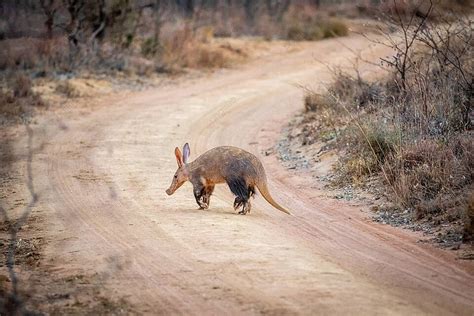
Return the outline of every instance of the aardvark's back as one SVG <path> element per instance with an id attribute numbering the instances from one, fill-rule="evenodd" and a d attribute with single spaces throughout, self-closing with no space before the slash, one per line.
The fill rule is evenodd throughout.
<path id="1" fill-rule="evenodd" d="M 261 163 L 256 156 L 242 149 L 231 146 L 221 146 L 212 149 L 206 152 L 193 161 L 193 169 L 199 169 L 200 176 L 202 176 L 208 180 L 217 183 L 227 182 L 230 180 L 240 178 L 245 179 L 246 184 L 256 186 L 259 180 L 266 182 L 265 172 Z"/>

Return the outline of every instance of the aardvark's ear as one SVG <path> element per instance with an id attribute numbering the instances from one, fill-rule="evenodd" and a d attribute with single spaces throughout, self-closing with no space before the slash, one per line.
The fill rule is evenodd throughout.
<path id="1" fill-rule="evenodd" d="M 183 164 L 183 158 L 180 150 L 177 146 L 175 149 L 175 154 L 178 166 L 179 167 L 181 167 Z"/>
<path id="2" fill-rule="evenodd" d="M 186 163 L 187 165 L 188 161 L 190 154 L 190 148 L 188 143 L 186 143 L 183 147 L 183 161 L 185 165 Z"/>

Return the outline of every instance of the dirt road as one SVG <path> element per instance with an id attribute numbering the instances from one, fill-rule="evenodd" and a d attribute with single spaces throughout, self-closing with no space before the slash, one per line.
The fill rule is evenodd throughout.
<path id="1" fill-rule="evenodd" d="M 38 124 L 33 141 L 45 145 L 33 158 L 34 184 L 40 198 L 33 211 L 42 214 L 46 231 L 45 263 L 56 275 L 99 273 L 102 294 L 116 299 L 125 298 L 139 313 L 208 314 L 440 314 L 474 314 L 474 267 L 472 262 L 458 261 L 449 253 L 418 242 L 419 235 L 371 222 L 360 208 L 325 197 L 309 175 L 282 167 L 275 154 L 263 155 L 277 142 L 282 127 L 301 107 L 302 91 L 297 84 L 317 86 L 332 79 L 328 68 L 315 60 L 334 65 L 348 65 L 354 56 L 335 39 L 307 45 L 305 49 L 279 54 L 252 62 L 237 69 L 221 71 L 203 78 L 191 79 L 142 92 L 111 104 L 100 104 L 80 116 L 64 119 L 62 126 Z M 233 145 L 247 149 L 261 158 L 268 174 L 270 189 L 275 199 L 290 209 L 294 215 L 288 216 L 274 209 L 257 195 L 251 215 L 239 216 L 232 209 L 233 199 L 226 186 L 217 187 L 208 211 L 197 210 L 190 185 L 186 184 L 170 198 L 164 193 L 177 166 L 172 151 L 186 142 L 191 144 L 191 159 L 217 145 Z M 370 47 L 366 40 L 353 36 L 341 40 L 346 46 L 364 51 L 365 57 L 373 60 L 388 53 L 383 47 Z M 363 66 L 362 71 L 375 70 L 370 66 Z"/>

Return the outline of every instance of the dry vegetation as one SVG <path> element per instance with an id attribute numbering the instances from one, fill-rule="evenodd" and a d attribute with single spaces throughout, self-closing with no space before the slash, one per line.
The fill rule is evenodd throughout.
<path id="1" fill-rule="evenodd" d="M 373 6 L 354 6 L 352 1 L 341 1 L 343 5 L 331 6 L 325 1 L 220 1 L 100 0 L 96 1 L 74 0 L 4 0 L 0 4 L 0 125 L 11 122 L 28 122 L 35 109 L 46 107 L 46 102 L 34 83 L 46 79 L 55 81 L 53 92 L 67 98 L 84 97 L 84 91 L 91 88 L 80 81 L 84 74 L 138 76 L 149 76 L 159 73 L 177 73 L 189 68 L 210 69 L 229 67 L 246 59 L 247 51 L 221 39 L 229 37 L 255 37 L 266 40 L 314 40 L 347 35 L 349 29 L 339 15 L 356 17 L 378 13 Z M 338 182 L 363 184 L 372 174 L 386 185 L 388 195 L 395 200 L 394 211 L 409 209 L 414 219 L 428 219 L 434 223 L 456 222 L 465 242 L 474 236 L 473 158 L 472 117 L 472 24 L 446 22 L 444 29 L 429 25 L 417 34 L 415 42 L 423 47 L 416 51 L 412 49 L 385 63 L 396 71 L 384 84 L 371 83 L 340 73 L 326 95 L 308 94 L 305 100 L 306 114 L 302 143 L 310 146 L 317 138 L 340 147 L 344 154 L 340 161 Z M 23 288 L 16 288 L 16 279 L 0 275 L 0 313 L 29 313 L 23 307 L 22 296 L 31 310 L 47 310 L 50 314 L 79 313 L 104 314 L 133 313 L 134 308 L 125 302 L 108 300 L 95 285 L 104 283 L 105 275 L 72 276 L 65 279 L 53 278 L 53 283 L 62 284 L 56 293 L 48 294 L 46 302 L 43 293 L 50 293 L 49 286 L 42 281 L 52 273 L 40 265 L 44 239 L 34 237 L 21 220 L 0 222 L 2 255 L 5 259 L 0 265 L 12 271 L 16 264 L 32 273 Z M 374 7 L 385 12 L 398 13 L 391 3 L 380 2 Z M 404 14 L 419 13 L 419 8 L 405 1 Z M 1 156 L 10 156 L 12 147 L 2 146 Z M 32 220 L 27 206 L 24 219 Z M 39 288 L 38 293 L 31 293 L 31 288 Z M 4 170 L 7 159 L 2 160 Z"/>
<path id="2" fill-rule="evenodd" d="M 383 183 L 385 196 L 390 203 L 381 208 L 376 208 L 384 214 L 405 214 L 410 220 L 440 227 L 438 241 L 470 242 L 474 240 L 474 214 L 473 209 L 474 189 L 473 84 L 474 66 L 472 20 L 458 13 L 455 18 L 439 14 L 438 7 L 424 9 L 425 14 L 415 14 L 395 11 L 389 20 L 390 25 L 397 28 L 397 33 L 385 33 L 387 43 L 397 54 L 381 61 L 391 74 L 382 82 L 368 82 L 357 76 L 351 76 L 343 72 L 335 71 L 335 81 L 324 95 L 309 92 L 305 98 L 305 112 L 299 141 L 304 145 L 311 145 L 317 142 L 325 142 L 327 148 L 331 147 L 339 150 L 339 160 L 334 169 L 336 175 L 331 184 L 340 187 L 348 185 L 363 187 L 374 181 Z M 436 19 L 430 18 L 431 13 Z"/>
<path id="3" fill-rule="evenodd" d="M 28 120 L 33 108 L 40 106 L 44 106 L 44 103 L 39 95 L 32 90 L 32 81 L 28 76 L 22 73 L 17 73 L 7 80 L 10 82 L 4 85 L 10 88 L 0 88 L 0 112 L 3 116 L 0 116 L 0 125 L 6 122 L 13 117 L 22 121 Z"/>
<path id="4" fill-rule="evenodd" d="M 27 120 L 38 105 L 48 104 L 46 99 L 41 97 L 41 93 L 33 93 L 38 82 L 45 79 L 57 81 L 57 87 L 52 90 L 67 98 L 81 96 L 67 80 L 74 78 L 95 75 L 124 78 L 129 77 L 148 77 L 157 75 L 180 73 L 187 69 L 213 69 L 233 66 L 246 60 L 249 56 L 246 47 L 224 38 L 244 37 L 250 41 L 279 39 L 302 40 L 317 40 L 329 37 L 347 35 L 347 25 L 335 17 L 328 17 L 326 8 L 334 8 L 325 1 L 297 0 L 273 1 L 257 1 L 235 0 L 228 1 L 128 0 L 104 0 L 96 1 L 74 0 L 34 0 L 18 1 L 8 0 L 0 2 L 0 100 L 1 122 L 15 122 Z"/>

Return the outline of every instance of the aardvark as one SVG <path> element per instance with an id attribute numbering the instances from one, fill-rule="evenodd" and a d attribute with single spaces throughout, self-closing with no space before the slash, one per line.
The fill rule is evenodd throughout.
<path id="1" fill-rule="evenodd" d="M 240 148 L 229 146 L 222 146 L 211 149 L 200 156 L 193 161 L 189 163 L 190 149 L 187 142 L 183 148 L 183 154 L 177 146 L 175 152 L 178 168 L 173 178 L 171 185 L 166 191 L 167 195 L 172 195 L 177 189 L 187 181 L 191 182 L 193 186 L 193 192 L 197 203 L 201 209 L 208 209 L 212 193 L 216 184 L 223 183 L 227 183 L 231 191 L 236 197 L 234 203 L 234 209 L 242 208 L 239 214 L 245 215 L 250 212 L 251 208 L 250 198 L 256 193 L 255 188 L 257 188 L 266 201 L 279 210 L 290 215 L 290 212 L 275 202 L 268 190 L 265 172 L 262 164 L 256 156 Z"/>

